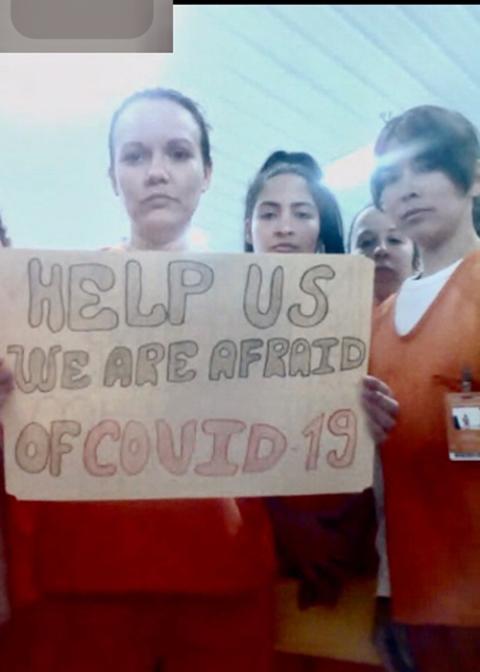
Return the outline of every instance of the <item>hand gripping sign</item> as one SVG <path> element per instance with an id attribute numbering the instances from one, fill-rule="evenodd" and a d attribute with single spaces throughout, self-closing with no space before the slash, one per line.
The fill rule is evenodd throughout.
<path id="1" fill-rule="evenodd" d="M 372 263 L 359 256 L 312 255 L 180 254 L 156 252 L 52 252 L 4 249 L 0 251 L 0 354 L 14 374 L 15 389 L 3 409 L 7 490 L 19 498 L 53 500 L 212 497 L 355 491 L 371 484 L 373 449 L 359 405 L 359 385 L 367 365 L 372 303 Z"/>

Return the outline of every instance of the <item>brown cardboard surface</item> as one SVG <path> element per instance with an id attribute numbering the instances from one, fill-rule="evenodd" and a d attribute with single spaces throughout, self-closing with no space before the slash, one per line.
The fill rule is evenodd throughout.
<path id="1" fill-rule="evenodd" d="M 181 254 L 154 252 L 74 252 L 0 250 L 0 354 L 14 373 L 16 388 L 4 408 L 7 491 L 23 499 L 124 499 L 245 496 L 355 491 L 371 484 L 373 450 L 359 403 L 359 383 L 367 368 L 371 313 L 373 264 L 360 256 L 311 255 Z"/>

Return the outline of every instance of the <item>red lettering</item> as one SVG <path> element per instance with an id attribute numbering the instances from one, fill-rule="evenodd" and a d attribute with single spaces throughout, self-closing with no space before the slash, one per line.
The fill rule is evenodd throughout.
<path id="1" fill-rule="evenodd" d="M 266 471 L 272 468 L 276 465 L 287 449 L 287 440 L 284 434 L 276 428 L 270 425 L 259 423 L 255 423 L 251 428 L 248 443 L 247 452 L 243 468 L 243 473 L 256 473 Z M 261 457 L 260 452 L 260 447 L 263 442 L 269 442 L 271 447 L 269 452 Z"/>
<path id="2" fill-rule="evenodd" d="M 336 468 L 344 468 L 350 466 L 353 462 L 357 440 L 357 423 L 355 413 L 350 409 L 340 409 L 331 415 L 328 421 L 328 430 L 335 436 L 346 436 L 345 446 L 342 452 L 335 450 L 329 451 L 326 458 L 329 465 Z"/>
<path id="3" fill-rule="evenodd" d="M 141 472 L 145 467 L 149 457 L 151 448 L 150 441 L 146 428 L 139 422 L 133 421 L 129 421 L 126 425 L 122 438 L 120 450 L 120 462 L 125 472 L 129 475 L 135 475 Z"/>
<path id="4" fill-rule="evenodd" d="M 205 433 L 214 437 L 213 453 L 210 461 L 200 464 L 195 467 L 195 472 L 200 475 L 207 476 L 234 476 L 238 469 L 238 465 L 228 461 L 228 450 L 232 435 L 243 432 L 246 427 L 245 423 L 237 420 L 223 419 L 213 419 L 202 422 L 202 429 Z"/>
<path id="5" fill-rule="evenodd" d="M 307 470 L 316 470 L 318 466 L 318 462 L 320 454 L 320 445 L 324 419 L 324 413 L 322 413 L 317 417 L 302 431 L 303 436 L 309 439 L 309 446 L 305 468 Z"/>
<path id="6" fill-rule="evenodd" d="M 159 461 L 165 468 L 169 472 L 174 475 L 181 475 L 187 472 L 190 465 L 195 447 L 197 424 L 197 420 L 191 420 L 184 424 L 181 429 L 181 444 L 180 455 L 175 454 L 173 437 L 171 429 L 168 423 L 163 420 L 157 420 L 155 424 L 156 428 L 157 440 L 156 448 Z"/>
<path id="7" fill-rule="evenodd" d="M 121 435 L 121 430 L 118 422 L 111 420 L 103 420 L 90 430 L 86 438 L 84 446 L 84 453 L 83 457 L 84 465 L 88 473 L 94 476 L 111 476 L 117 473 L 117 467 L 112 464 L 101 464 L 98 460 L 98 448 L 101 441 L 107 436 L 111 437 L 113 441 L 118 441 Z"/>

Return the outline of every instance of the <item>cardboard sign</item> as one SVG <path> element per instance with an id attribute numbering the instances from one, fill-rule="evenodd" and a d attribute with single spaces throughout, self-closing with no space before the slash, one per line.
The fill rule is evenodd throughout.
<path id="1" fill-rule="evenodd" d="M 370 485 L 372 478 L 373 448 L 359 403 L 359 385 L 367 367 L 371 323 L 373 263 L 360 256 L 325 255 L 179 254 L 156 252 L 55 252 L 1 249 L 0 254 L 0 354 L 14 374 L 15 389 L 3 409 L 7 490 L 19 498 L 42 500 L 84 500 L 247 496 L 354 491 Z"/>

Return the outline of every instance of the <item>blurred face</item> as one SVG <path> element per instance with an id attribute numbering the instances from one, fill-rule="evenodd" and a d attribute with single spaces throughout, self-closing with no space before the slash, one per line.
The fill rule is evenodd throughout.
<path id="1" fill-rule="evenodd" d="M 352 253 L 365 255 L 375 262 L 375 297 L 379 302 L 398 290 L 403 281 L 413 273 L 414 246 L 411 240 L 403 234 L 388 216 L 374 207 L 370 207 L 361 213 L 356 219 L 352 233 Z"/>
<path id="2" fill-rule="evenodd" d="M 393 160 L 385 164 L 381 171 L 381 180 L 384 185 L 381 197 L 382 208 L 404 234 L 410 237 L 421 249 L 434 250 L 448 241 L 463 228 L 470 230 L 473 224 L 472 219 L 473 196 L 478 194 L 478 186 L 476 182 L 466 194 L 451 179 L 447 174 L 430 166 L 427 160 L 412 150 L 393 141 L 389 147 Z"/>
<path id="3" fill-rule="evenodd" d="M 246 231 L 247 241 L 251 243 L 255 252 L 300 253 L 315 253 L 320 230 L 320 223 L 319 212 L 311 194 L 306 180 L 301 176 L 293 174 L 282 174 L 270 178 L 266 183 L 256 202 L 251 221 L 246 223 Z"/>
<path id="4" fill-rule="evenodd" d="M 209 187 L 210 169 L 204 166 L 200 146 L 200 128 L 191 113 L 175 102 L 167 100 L 140 100 L 128 106 L 118 119 L 114 135 L 114 161 L 110 171 L 113 188 L 124 204 L 132 224 L 132 242 L 135 247 L 152 247 L 159 248 L 173 246 L 184 238 L 202 193 Z"/>

